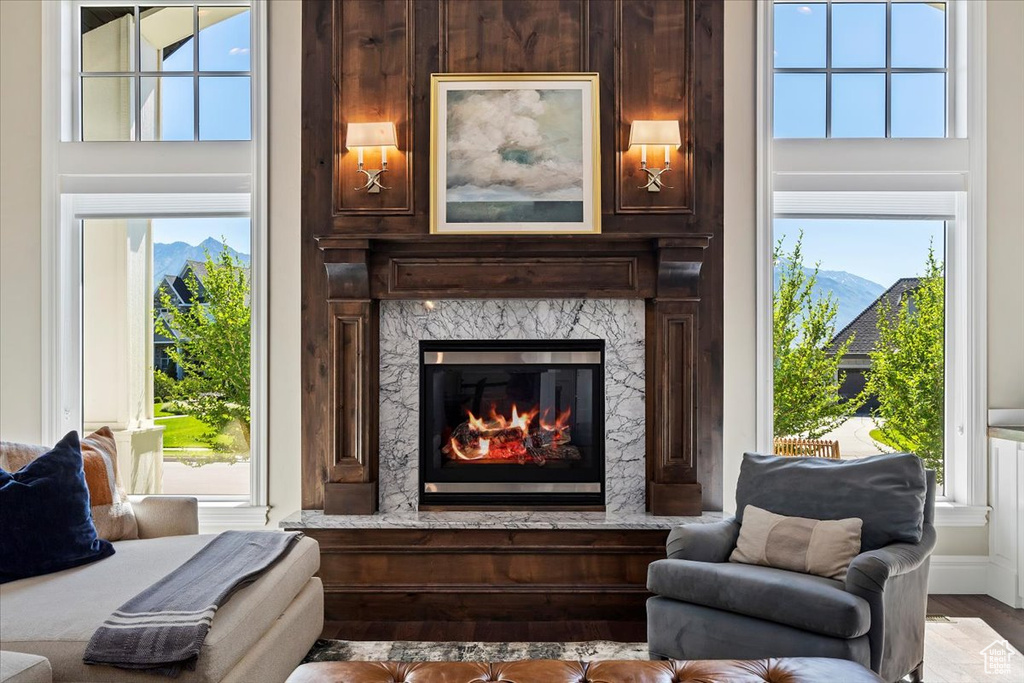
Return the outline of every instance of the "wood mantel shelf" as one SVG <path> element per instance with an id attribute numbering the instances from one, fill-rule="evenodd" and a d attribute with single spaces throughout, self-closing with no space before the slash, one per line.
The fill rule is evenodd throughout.
<path id="1" fill-rule="evenodd" d="M 721 509 L 722 499 L 723 173 L 723 8 L 718 0 L 306 0 L 303 5 L 302 266 L 302 507 L 361 515 L 377 510 L 379 374 L 378 331 L 381 300 L 596 298 L 644 300 L 646 309 L 647 507 L 652 514 L 677 516 Z M 430 74 L 437 72 L 598 72 L 600 81 L 601 234 L 572 236 L 430 236 Z M 397 154 L 389 154 L 389 190 L 373 195 L 353 191 L 356 157 L 343 146 L 348 121 L 394 121 L 399 141 Z M 672 152 L 672 186 L 657 194 L 643 191 L 638 150 L 627 150 L 629 124 L 636 119 L 679 119 L 683 144 Z"/>

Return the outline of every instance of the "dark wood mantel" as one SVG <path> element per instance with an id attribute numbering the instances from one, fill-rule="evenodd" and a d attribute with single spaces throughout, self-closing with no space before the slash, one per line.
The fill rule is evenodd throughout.
<path id="1" fill-rule="evenodd" d="M 722 173 L 722 4 L 713 0 L 305 0 L 303 8 L 302 267 L 302 502 L 305 509 L 325 508 L 342 513 L 372 513 L 377 503 L 378 312 L 380 300 L 468 298 L 625 298 L 646 300 L 648 509 L 658 514 L 683 515 L 721 507 L 723 178 Z M 429 74 L 445 72 L 590 71 L 600 73 L 602 235 L 561 237 L 451 237 L 429 235 Z M 400 152 L 389 156 L 389 190 L 373 196 L 354 191 L 355 159 L 343 146 L 343 133 L 348 121 L 387 120 L 397 122 Z M 656 194 L 640 190 L 639 153 L 624 149 L 631 120 L 678 118 L 685 143 L 674 152 L 671 188 Z"/>

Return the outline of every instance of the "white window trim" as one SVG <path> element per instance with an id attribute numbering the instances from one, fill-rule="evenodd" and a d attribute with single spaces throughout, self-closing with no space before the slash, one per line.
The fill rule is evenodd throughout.
<path id="1" fill-rule="evenodd" d="M 42 249 L 41 277 L 42 295 L 42 439 L 54 442 L 67 431 L 81 428 L 81 352 L 78 332 L 81 328 L 80 276 L 81 266 L 76 223 L 83 214 L 141 214 L 137 208 L 140 199 L 147 201 L 147 216 L 175 214 L 175 202 L 160 207 L 160 196 L 205 193 L 206 209 L 216 208 L 218 194 L 246 193 L 252 196 L 247 211 L 251 219 L 251 269 L 254 285 L 251 293 L 253 374 L 250 496 L 200 501 L 200 521 L 205 529 L 265 525 L 268 513 L 268 290 L 267 179 L 267 3 L 253 0 L 251 13 L 253 101 L 252 141 L 171 143 L 151 142 L 61 142 L 71 139 L 70 110 L 75 73 L 68 44 L 62 39 L 74 24 L 74 13 L 83 2 L 64 1 L 43 4 L 42 105 L 42 196 L 41 217 Z M 165 0 L 161 4 L 198 4 L 191 1 Z M 204 197 L 192 198 L 202 206 Z M 90 194 L 88 200 L 75 194 Z"/>
<path id="2" fill-rule="evenodd" d="M 956 137 L 937 140 L 913 140 L 773 139 L 772 111 L 772 1 L 758 3 L 757 67 L 757 283 L 756 436 L 758 449 L 769 453 L 772 445 L 772 312 L 773 276 L 772 251 L 773 191 L 927 191 L 956 193 L 956 226 L 952 231 L 947 270 L 952 295 L 961 299 L 954 306 L 947 324 L 947 348 L 955 349 L 947 368 L 947 432 L 946 495 L 936 504 L 936 526 L 984 527 L 987 519 L 987 466 L 986 419 L 987 389 L 986 324 L 986 117 L 986 3 L 951 0 L 957 53 L 950 63 L 951 85 L 961 96 L 952 113 Z"/>

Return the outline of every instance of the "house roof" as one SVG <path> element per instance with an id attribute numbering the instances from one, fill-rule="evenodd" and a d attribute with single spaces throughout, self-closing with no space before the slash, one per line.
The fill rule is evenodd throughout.
<path id="1" fill-rule="evenodd" d="M 921 278 L 912 277 L 899 279 L 834 336 L 826 348 L 831 353 L 852 336 L 854 336 L 846 355 L 866 355 L 873 350 L 878 340 L 878 331 L 877 327 L 879 306 L 882 301 L 886 301 L 892 309 L 897 308 L 906 294 L 919 288 L 921 283 Z"/>

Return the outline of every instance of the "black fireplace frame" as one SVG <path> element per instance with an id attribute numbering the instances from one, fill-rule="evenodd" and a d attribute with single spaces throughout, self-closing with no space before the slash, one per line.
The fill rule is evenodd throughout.
<path id="1" fill-rule="evenodd" d="M 419 510 L 457 509 L 556 509 L 605 510 L 606 482 L 605 343 L 603 339 L 563 339 L 559 340 L 420 340 L 419 345 Z M 539 492 L 462 492 L 456 493 L 427 491 L 426 475 L 429 468 L 428 458 L 433 458 L 427 414 L 428 389 L 425 380 L 425 354 L 436 351 L 529 352 L 599 352 L 600 362 L 593 379 L 593 408 L 595 423 L 595 438 L 591 453 L 596 462 L 596 482 L 588 481 L 599 485 L 599 492 L 580 492 L 555 491 Z M 577 368 L 596 364 L 565 363 L 542 363 L 543 368 Z M 520 472 L 521 465 L 486 465 L 495 471 Z M 533 482 L 535 488 L 543 486 L 543 482 Z M 515 363 L 525 367 L 535 364 Z"/>

